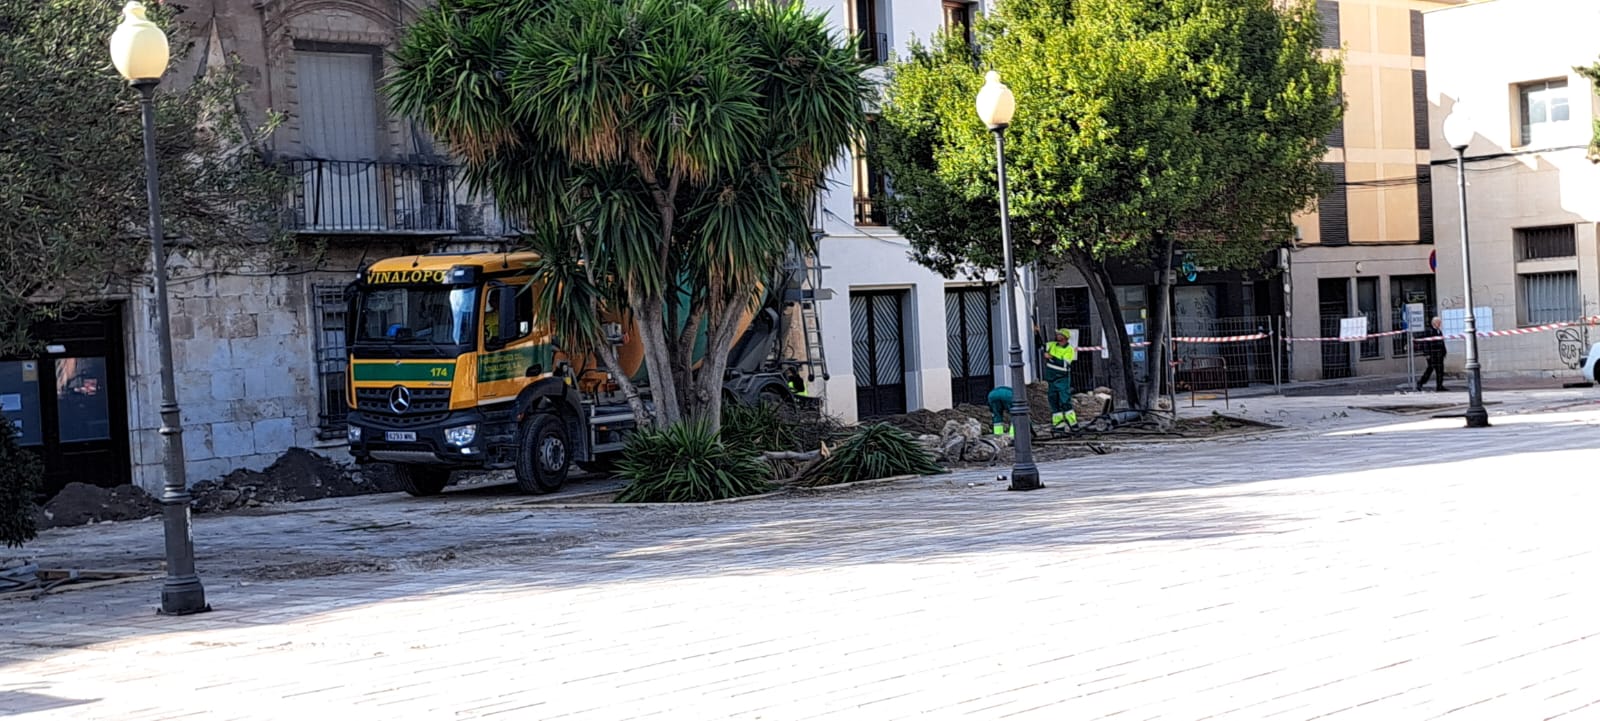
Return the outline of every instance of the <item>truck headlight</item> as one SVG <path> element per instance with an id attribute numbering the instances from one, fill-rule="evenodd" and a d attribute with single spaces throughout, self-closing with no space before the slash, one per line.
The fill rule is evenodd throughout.
<path id="1" fill-rule="evenodd" d="M 347 427 L 347 439 L 350 444 L 359 443 L 362 438 L 362 429 L 358 426 L 351 425 Z"/>
<path id="2" fill-rule="evenodd" d="M 470 424 L 445 430 L 445 438 L 448 443 L 455 446 L 464 446 L 470 444 L 475 440 L 477 431 L 477 424 Z"/>

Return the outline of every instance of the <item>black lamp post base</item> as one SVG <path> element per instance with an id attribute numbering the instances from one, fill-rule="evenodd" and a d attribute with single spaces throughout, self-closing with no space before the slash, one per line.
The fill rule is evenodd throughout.
<path id="1" fill-rule="evenodd" d="M 160 615 L 185 616 L 211 611 L 211 607 L 206 601 L 203 587 L 197 576 L 190 576 L 186 578 L 168 578 L 162 589 Z"/>
<path id="2" fill-rule="evenodd" d="M 1044 488 L 1039 476 L 1037 468 L 1032 466 L 1025 468 L 1014 468 L 1011 475 L 1011 483 L 1007 490 L 1014 491 L 1030 491 Z"/>
<path id="3" fill-rule="evenodd" d="M 1491 426 L 1488 414 L 1484 408 L 1468 409 L 1465 415 L 1466 423 L 1466 428 L 1486 428 Z"/>

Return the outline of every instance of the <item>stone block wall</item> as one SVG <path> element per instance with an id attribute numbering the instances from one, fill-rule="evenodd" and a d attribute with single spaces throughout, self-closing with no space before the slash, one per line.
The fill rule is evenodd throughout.
<path id="1" fill-rule="evenodd" d="M 335 459 L 343 459 L 342 440 L 319 438 L 321 385 L 316 357 L 319 329 L 313 290 L 319 284 L 344 284 L 354 277 L 364 247 L 336 250 L 317 267 L 329 270 L 272 274 L 208 270 L 174 255 L 170 289 L 175 380 L 184 433 L 188 483 L 217 478 L 237 469 L 262 470 L 292 447 L 312 448 Z M 160 434 L 160 385 L 153 290 L 146 284 L 129 301 L 126 325 L 132 464 L 135 483 L 153 492 L 164 483 Z M 373 251 L 385 254 L 403 252 L 396 248 Z"/>

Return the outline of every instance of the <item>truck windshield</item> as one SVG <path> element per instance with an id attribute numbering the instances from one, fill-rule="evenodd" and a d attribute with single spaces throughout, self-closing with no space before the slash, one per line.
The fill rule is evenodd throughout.
<path id="1" fill-rule="evenodd" d="M 362 292 L 358 307 L 357 342 L 377 342 L 419 346 L 462 346 L 476 341 L 473 329 L 477 294 L 477 288 L 421 287 L 398 286 L 368 289 Z"/>

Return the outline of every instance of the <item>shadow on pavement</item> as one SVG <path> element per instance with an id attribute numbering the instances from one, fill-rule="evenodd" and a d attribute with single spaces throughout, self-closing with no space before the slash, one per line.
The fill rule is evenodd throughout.
<path id="1" fill-rule="evenodd" d="M 1297 500 L 1312 486 L 1286 487 L 1281 482 L 1384 469 L 1416 467 L 1426 477 L 1428 466 L 1540 452 L 1594 450 L 1597 415 L 1576 413 L 1511 419 L 1492 429 L 1466 429 L 1431 419 L 1325 433 L 1225 444 L 1170 447 L 1042 464 L 1046 488 L 1033 493 L 1008 493 L 994 475 L 1007 469 L 983 469 L 889 485 L 714 506 L 556 508 L 500 501 L 511 494 L 498 485 L 421 500 L 393 494 L 356 509 L 331 506 L 313 512 L 245 517 L 197 530 L 197 548 L 216 612 L 177 620 L 154 616 L 159 581 L 0 605 L 0 626 L 12 627 L 0 641 L 0 667 L 64 650 L 155 634 L 194 632 L 279 623 L 424 595 L 522 589 L 567 590 L 621 583 L 672 583 L 711 577 L 800 573 L 829 566 L 915 563 L 949 567 L 951 573 L 981 573 L 985 557 L 1082 547 L 1107 547 L 1083 562 L 1103 562 L 1120 547 L 1276 534 L 1341 520 Z M 219 573 L 271 545 L 301 563 L 331 565 L 263 582 Z M 159 524 L 114 524 L 73 538 L 104 548 L 132 544 L 159 559 Z M 343 573 L 346 569 L 403 571 L 395 574 Z M 366 525 L 367 517 L 399 520 Z"/>

